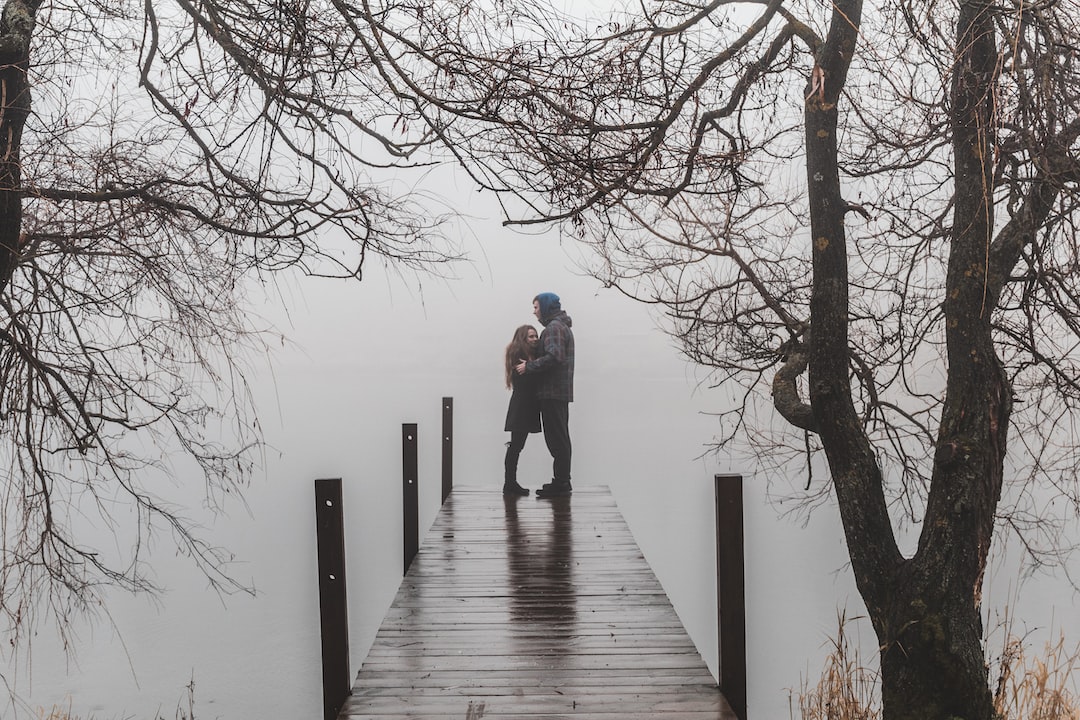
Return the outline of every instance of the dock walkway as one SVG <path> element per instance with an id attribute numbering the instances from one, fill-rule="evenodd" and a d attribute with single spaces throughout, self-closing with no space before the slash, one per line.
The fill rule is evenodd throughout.
<path id="1" fill-rule="evenodd" d="M 505 498 L 495 489 L 459 487 L 448 497 L 406 575 L 339 716 L 339 720 L 379 719 L 470 720 L 561 718 L 645 720 L 736 719 L 638 547 L 607 488 L 586 487 L 563 499 Z"/>

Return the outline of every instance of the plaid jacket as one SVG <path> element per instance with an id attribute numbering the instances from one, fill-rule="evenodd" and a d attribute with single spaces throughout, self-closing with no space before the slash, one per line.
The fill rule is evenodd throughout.
<path id="1" fill-rule="evenodd" d="M 541 355 L 537 359 L 527 362 L 526 373 L 539 373 L 539 380 L 537 391 L 537 398 L 573 402 L 573 381 L 575 358 L 574 337 L 571 330 L 572 320 L 564 311 L 560 311 L 547 320 L 540 338 Z"/>

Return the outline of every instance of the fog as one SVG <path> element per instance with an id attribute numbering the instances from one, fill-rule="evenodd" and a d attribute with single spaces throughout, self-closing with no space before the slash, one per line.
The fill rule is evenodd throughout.
<path id="1" fill-rule="evenodd" d="M 822 506 L 804 523 L 770 502 L 770 488 L 803 481 L 770 477 L 707 450 L 716 426 L 711 412 L 726 403 L 725 389 L 703 386 L 701 372 L 682 359 L 648 308 L 625 299 L 579 271 L 580 248 L 552 234 L 522 235 L 482 217 L 459 229 L 472 261 L 454 268 L 456 279 L 399 278 L 370 267 L 362 283 L 293 279 L 280 287 L 288 313 L 271 301 L 260 308 L 286 339 L 270 356 L 249 358 L 253 388 L 268 446 L 247 498 L 219 517 L 200 509 L 201 484 L 192 490 L 191 515 L 204 524 L 209 538 L 235 552 L 234 576 L 255 586 L 257 594 L 218 597 L 163 536 L 154 549 L 155 573 L 168 592 L 158 599 L 111 594 L 108 617 L 76 626 L 78 641 L 69 660 L 47 627 L 33 639 L 32 653 L 7 666 L 8 683 L 26 705 L 9 705 L 5 717 L 59 704 L 83 718 L 175 717 L 193 678 L 196 717 L 279 720 L 319 716 L 321 700 L 313 498 L 314 478 L 343 477 L 352 669 L 357 671 L 401 579 L 400 424 L 419 424 L 421 529 L 427 529 L 438 510 L 441 397 L 455 398 L 454 484 L 500 488 L 507 390 L 503 387 L 501 354 L 515 327 L 532 322 L 531 298 L 540 291 L 556 292 L 573 320 L 577 349 L 576 398 L 571 407 L 575 486 L 607 485 L 701 653 L 715 674 L 717 664 L 712 479 L 715 473 L 744 473 L 749 664 L 749 714 L 754 718 L 789 718 L 791 694 L 805 677 L 815 683 L 839 614 L 857 617 L 864 612 L 851 578 L 835 506 Z M 1031 583 L 1018 596 L 1015 565 L 1005 561 L 988 579 L 990 621 L 1007 601 L 1026 619 L 1026 629 L 1066 626 L 1076 616 L 1074 596 L 1058 584 Z M 550 478 L 550 458 L 539 435 L 531 437 L 521 458 L 521 484 L 533 489 Z M 868 622 L 849 627 L 867 653 L 875 648 Z M 466 205 L 461 209 L 479 216 L 491 209 Z"/>

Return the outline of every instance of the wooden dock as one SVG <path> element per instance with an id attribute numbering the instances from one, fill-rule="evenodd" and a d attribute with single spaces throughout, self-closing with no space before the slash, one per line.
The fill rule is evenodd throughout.
<path id="1" fill-rule="evenodd" d="M 495 488 L 456 487 L 445 502 L 402 583 L 340 714 L 339 720 L 367 718 L 445 720 L 568 718 L 643 720 L 647 718 L 737 720 L 638 547 L 607 488 L 577 488 L 572 497 L 553 500 L 503 497 Z"/>

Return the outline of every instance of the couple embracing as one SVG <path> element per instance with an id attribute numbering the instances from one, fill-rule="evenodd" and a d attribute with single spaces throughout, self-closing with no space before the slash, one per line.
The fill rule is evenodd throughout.
<path id="1" fill-rule="evenodd" d="M 518 460 L 529 434 L 543 431 L 546 444 L 553 459 L 553 479 L 535 491 L 538 498 L 564 497 L 570 495 L 571 440 L 569 433 L 569 404 L 573 399 L 573 381 L 575 357 L 571 318 L 562 310 L 559 296 L 546 291 L 533 299 L 533 313 L 544 329 L 539 336 L 532 325 L 519 326 L 505 352 L 505 374 L 507 386 L 512 392 L 504 429 L 512 434 L 505 456 L 504 495 L 528 495 L 529 491 L 517 482 Z"/>

